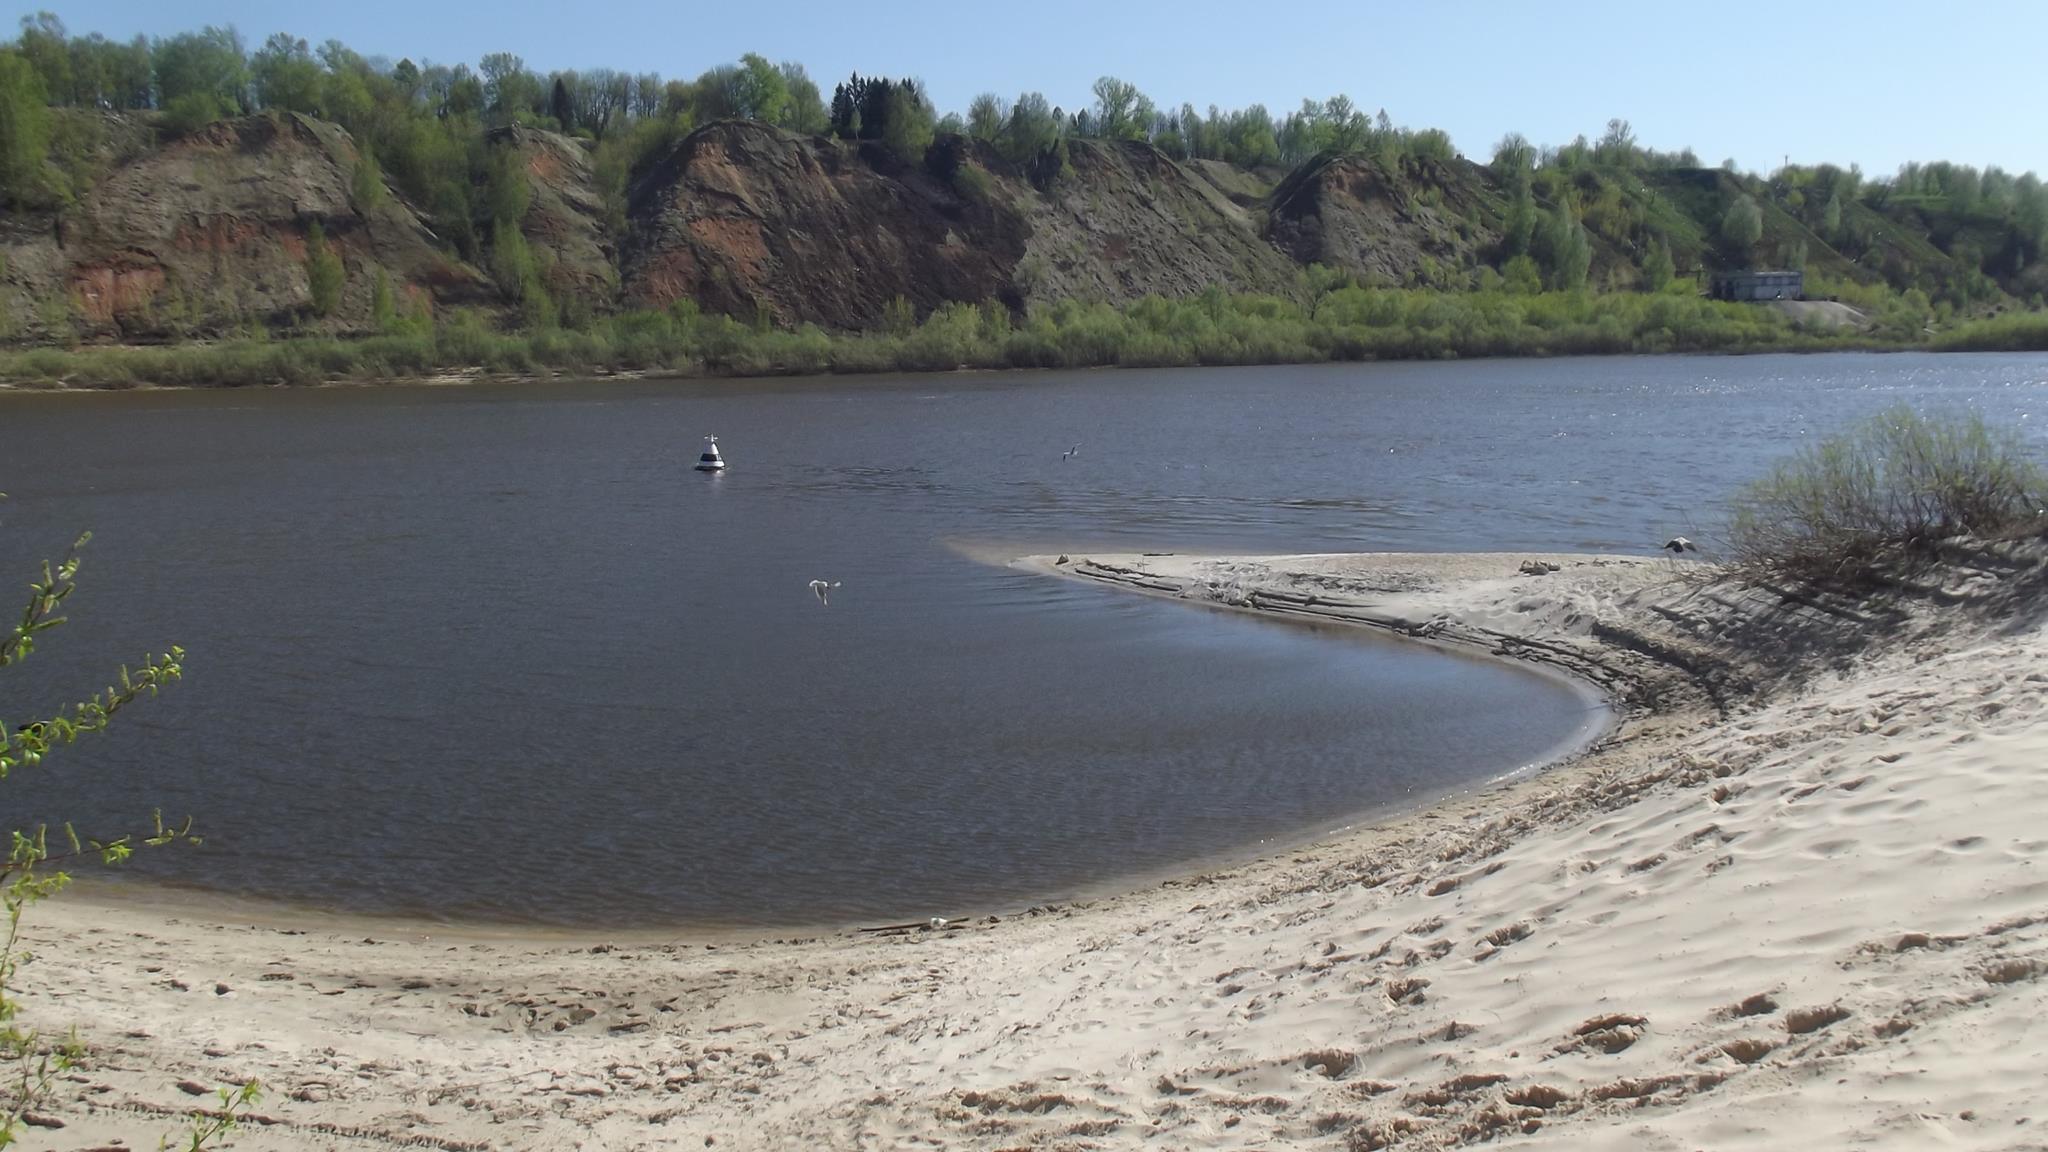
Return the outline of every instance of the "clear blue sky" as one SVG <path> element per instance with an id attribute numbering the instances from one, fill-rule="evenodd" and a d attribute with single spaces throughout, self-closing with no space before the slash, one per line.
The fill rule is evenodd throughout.
<path id="1" fill-rule="evenodd" d="M 747 51 L 803 62 L 825 90 L 850 71 L 922 77 L 942 110 L 962 110 L 975 92 L 1039 90 L 1070 111 L 1085 104 L 1094 78 L 1109 73 L 1133 82 L 1160 104 L 1266 105 L 1276 113 L 1339 92 L 1410 127 L 1442 127 L 1465 153 L 1484 158 L 1502 133 L 1517 129 L 1542 146 L 1598 133 L 1610 116 L 1630 119 L 1641 142 L 1664 150 L 1690 146 L 1710 165 L 1732 156 L 1745 168 L 1767 172 L 1783 161 L 1860 163 L 1868 174 L 1889 174 L 1903 161 L 1940 159 L 2048 174 L 2048 124 L 2041 119 L 2048 2 L 1887 0 L 1667 5 L 1593 0 L 1557 5 L 1467 0 L 1231 2 L 1200 0 L 1051 0 L 999 4 L 903 0 L 757 0 L 753 2 L 502 0 L 471 4 L 408 0 L 282 5 L 255 0 L 83 0 L 53 7 L 75 34 L 162 35 L 210 24 L 234 24 L 252 48 L 277 30 L 315 42 L 337 37 L 365 55 L 472 64 L 486 51 L 513 50 L 536 69 L 610 67 L 688 77 Z"/>

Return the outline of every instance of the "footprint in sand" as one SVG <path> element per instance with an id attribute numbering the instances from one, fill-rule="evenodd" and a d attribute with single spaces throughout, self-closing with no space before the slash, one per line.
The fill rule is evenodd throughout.
<path id="1" fill-rule="evenodd" d="M 1823 1029 L 1850 1016 L 1850 1012 L 1837 1004 L 1790 1010 L 1787 1014 L 1783 1024 L 1790 1035 L 1803 1035 Z"/>
<path id="2" fill-rule="evenodd" d="M 1730 1019 L 1751 1017 L 1770 1014 L 1778 1011 L 1779 1005 L 1768 993 L 1758 993 L 1748 997 L 1741 1001 L 1722 1010 L 1721 1015 Z"/>

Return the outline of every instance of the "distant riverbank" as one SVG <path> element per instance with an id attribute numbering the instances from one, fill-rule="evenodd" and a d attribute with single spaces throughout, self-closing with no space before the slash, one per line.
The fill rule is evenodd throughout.
<path id="1" fill-rule="evenodd" d="M 1211 294 L 1180 300 L 1150 298 L 1122 307 L 1068 301 L 1018 321 L 1003 305 L 948 305 L 917 323 L 907 315 L 887 331 L 834 333 L 810 325 L 789 329 L 700 314 L 691 306 L 598 319 L 582 328 L 497 332 L 478 313 L 455 312 L 436 324 L 416 318 L 387 333 L 359 338 L 243 336 L 165 345 L 107 345 L 0 352 L 0 385 L 38 389 L 121 389 L 143 387 L 231 387 L 565 375 L 761 376 L 1041 368 L 1206 366 L 1615 354 L 1886 350 L 2048 350 L 2048 313 L 2007 314 L 1932 334 L 1918 314 L 1882 313 L 1859 325 L 1800 320 L 1772 308 L 1712 301 L 1685 294 L 1508 293 L 1346 288 L 1325 294 L 1309 306 L 1272 296 Z"/>

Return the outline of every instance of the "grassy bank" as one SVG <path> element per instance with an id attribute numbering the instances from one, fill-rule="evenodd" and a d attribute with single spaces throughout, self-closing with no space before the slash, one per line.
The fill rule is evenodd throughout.
<path id="1" fill-rule="evenodd" d="M 1796 350 L 1921 346 L 1925 320 L 1913 313 L 1881 314 L 1867 331 L 1803 326 L 1770 308 L 1714 302 L 1689 294 L 1444 292 L 1346 287 L 1323 293 L 1312 305 L 1272 296 L 1209 294 L 1177 301 L 1151 297 L 1122 307 L 1066 301 L 1016 320 L 1000 305 L 949 304 L 917 323 L 902 304 L 899 321 L 882 332 L 832 333 L 808 325 L 794 330 L 700 314 L 693 305 L 601 318 L 575 329 L 553 326 L 518 332 L 497 331 L 476 313 L 460 312 L 383 335 L 349 339 L 264 336 L 157 346 L 93 346 L 0 353 L 0 380 L 44 387 L 239 386 L 401 378 L 472 369 L 496 373 L 645 371 L 735 376 L 1037 367 L 1244 365 L 1357 360 L 1680 352 Z"/>
<path id="2" fill-rule="evenodd" d="M 1936 351 L 2048 351 L 2048 313 L 2030 312 L 2009 314 L 1964 325 L 1935 337 L 1929 345 Z"/>

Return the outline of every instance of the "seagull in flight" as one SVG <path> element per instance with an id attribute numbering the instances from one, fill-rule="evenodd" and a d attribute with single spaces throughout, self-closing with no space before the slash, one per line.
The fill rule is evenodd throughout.
<path id="1" fill-rule="evenodd" d="M 810 589 L 822 604 L 829 606 L 829 598 L 830 590 L 840 587 L 842 582 L 828 582 L 821 579 L 814 579 L 808 583 Z"/>
<path id="2" fill-rule="evenodd" d="M 1663 548 L 1677 554 L 1689 551 L 1697 551 L 1696 545 L 1687 538 L 1682 536 L 1676 536 L 1664 544 Z"/>
<path id="3" fill-rule="evenodd" d="M 1079 453 L 1081 445 L 1077 443 L 1063 453 L 1062 458 L 1063 462 L 1071 459 Z"/>

